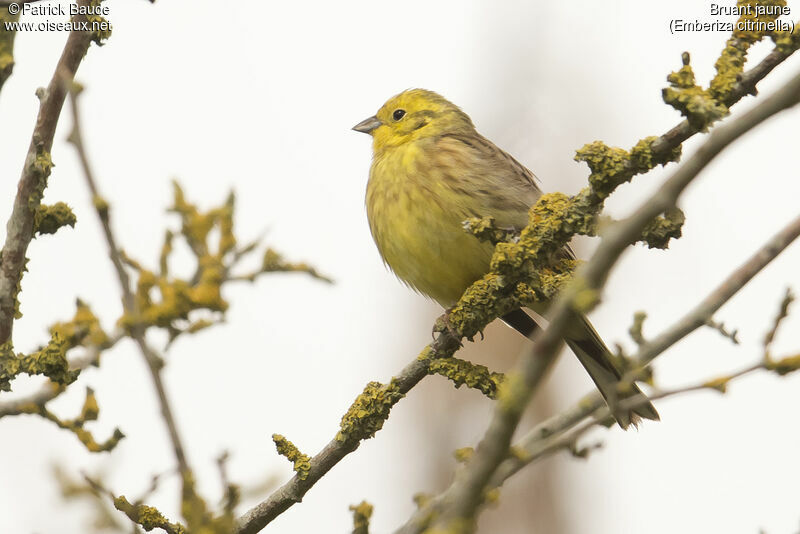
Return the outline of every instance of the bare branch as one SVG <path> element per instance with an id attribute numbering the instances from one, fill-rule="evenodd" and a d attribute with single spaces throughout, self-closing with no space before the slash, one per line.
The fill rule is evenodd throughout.
<path id="1" fill-rule="evenodd" d="M 777 314 L 772 327 L 765 337 L 764 342 L 764 359 L 767 360 L 770 358 L 770 349 L 777 333 L 778 329 L 783 321 L 788 315 L 789 306 L 796 299 L 790 289 L 787 289 L 784 297 L 781 303 L 778 314 Z"/>
<path id="2" fill-rule="evenodd" d="M 734 344 L 739 344 L 738 333 L 738 329 L 729 330 L 724 323 L 715 321 L 713 318 L 709 318 L 705 323 L 705 325 L 717 331 L 724 337 L 730 340 Z"/>
<path id="3" fill-rule="evenodd" d="M 762 270 L 800 235 L 800 216 L 798 216 L 768 241 L 752 256 L 730 275 L 716 289 L 672 327 L 642 346 L 636 357 L 636 361 L 642 366 L 650 362 L 654 358 L 696 329 L 703 325 L 729 300 L 757 274 Z"/>

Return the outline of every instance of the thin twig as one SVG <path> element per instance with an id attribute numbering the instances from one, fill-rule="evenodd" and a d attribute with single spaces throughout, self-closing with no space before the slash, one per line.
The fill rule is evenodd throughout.
<path id="1" fill-rule="evenodd" d="M 764 355 L 763 357 L 765 361 L 769 360 L 771 356 L 771 347 L 777 333 L 778 329 L 783 321 L 788 315 L 788 311 L 789 307 L 795 298 L 791 290 L 787 288 L 785 295 L 782 301 L 777 315 L 774 321 L 773 326 L 766 335 L 764 341 Z"/>
<path id="2" fill-rule="evenodd" d="M 70 93 L 73 127 L 68 139 L 76 149 L 83 172 L 92 197 L 109 250 L 109 256 L 114 266 L 122 291 L 123 307 L 126 312 L 132 311 L 134 307 L 134 296 L 132 292 L 128 275 L 124 268 L 116 241 L 110 226 L 110 208 L 106 202 L 102 202 L 88 158 L 82 136 L 81 120 L 77 101 L 81 90 L 73 87 Z"/>
<path id="3" fill-rule="evenodd" d="M 527 466 L 565 449 L 584 458 L 591 449 L 577 447 L 578 439 L 594 427 L 600 425 L 607 425 L 613 421 L 610 410 L 598 395 L 598 402 L 594 402 L 593 397 L 537 426 L 511 448 L 511 455 L 499 465 L 494 475 L 487 485 L 487 489 L 498 488 L 509 478 Z M 629 410 L 648 402 L 697 391 L 710 390 L 724 392 L 729 383 L 760 370 L 772 370 L 768 361 L 762 360 L 727 375 L 668 390 L 655 390 L 646 396 L 633 396 L 620 401 L 619 408 Z M 431 518 L 436 516 L 452 497 L 453 485 L 437 496 L 429 499 L 395 534 L 418 534 L 427 529 Z M 578 425 L 588 415 L 588 420 Z"/>
<path id="4" fill-rule="evenodd" d="M 791 243 L 800 236 L 800 217 L 797 217 L 733 272 L 695 308 L 682 317 L 647 346 L 643 346 L 638 354 L 633 359 L 638 362 L 649 362 L 673 345 L 677 340 L 682 339 L 705 323 L 704 317 L 710 317 L 774 259 Z M 561 433 L 597 411 L 605 405 L 600 393 L 593 392 L 565 411 L 544 421 L 535 427 L 514 446 L 529 451 L 537 441 L 557 433 Z M 498 471 L 508 473 L 502 480 L 514 473 L 502 466 Z"/>
<path id="5" fill-rule="evenodd" d="M 183 479 L 184 495 L 194 496 L 193 477 L 185 455 L 185 451 L 161 376 L 162 358 L 148 345 L 143 328 L 134 326 L 129 333 L 139 347 L 148 367 L 159 402 L 163 419 L 166 425 L 178 467 Z M 126 314 L 135 314 L 135 299 L 130 287 L 130 283 L 110 224 L 109 206 L 104 202 L 94 202 L 104 233 L 109 253 L 117 275 L 122 293 L 123 306 Z M 80 116 L 77 102 L 78 96 L 74 91 L 70 93 L 72 102 L 73 128 L 70 138 L 78 153 L 87 183 L 94 200 L 100 197 L 90 166 L 85 147 L 82 141 Z"/>
<path id="6" fill-rule="evenodd" d="M 693 331 L 702 326 L 734 295 L 762 270 L 790 244 L 800 236 L 800 216 L 798 216 L 769 240 L 752 256 L 730 275 L 710 294 L 676 324 L 641 347 L 634 359 L 640 366 L 644 366 L 657 356 Z"/>

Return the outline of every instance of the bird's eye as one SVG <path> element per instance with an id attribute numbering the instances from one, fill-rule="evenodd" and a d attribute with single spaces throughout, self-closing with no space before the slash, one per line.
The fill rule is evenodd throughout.
<path id="1" fill-rule="evenodd" d="M 405 116 L 406 112 L 404 109 L 396 109 L 393 113 L 393 118 L 396 122 L 400 120 Z"/>

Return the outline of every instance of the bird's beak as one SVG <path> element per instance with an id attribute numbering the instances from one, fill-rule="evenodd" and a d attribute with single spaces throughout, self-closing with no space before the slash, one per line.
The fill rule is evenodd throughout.
<path id="1" fill-rule="evenodd" d="M 372 116 L 362 121 L 353 127 L 352 129 L 359 132 L 370 134 L 377 128 L 383 124 L 376 116 Z"/>

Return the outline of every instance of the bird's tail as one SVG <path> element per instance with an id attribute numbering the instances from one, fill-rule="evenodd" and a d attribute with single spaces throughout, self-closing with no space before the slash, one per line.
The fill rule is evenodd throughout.
<path id="1" fill-rule="evenodd" d="M 576 314 L 572 325 L 565 337 L 565 342 L 575 354 L 588 373 L 608 404 L 614 416 L 621 428 L 627 429 L 632 423 L 635 427 L 640 418 L 655 420 L 660 420 L 658 412 L 643 392 L 635 384 L 625 393 L 618 392 L 617 387 L 621 374 L 614 364 L 609 350 L 594 328 L 585 316 Z M 538 326 L 533 319 L 519 308 L 503 316 L 501 320 L 531 340 Z M 637 396 L 639 400 L 632 408 L 618 409 L 619 401 Z"/>

